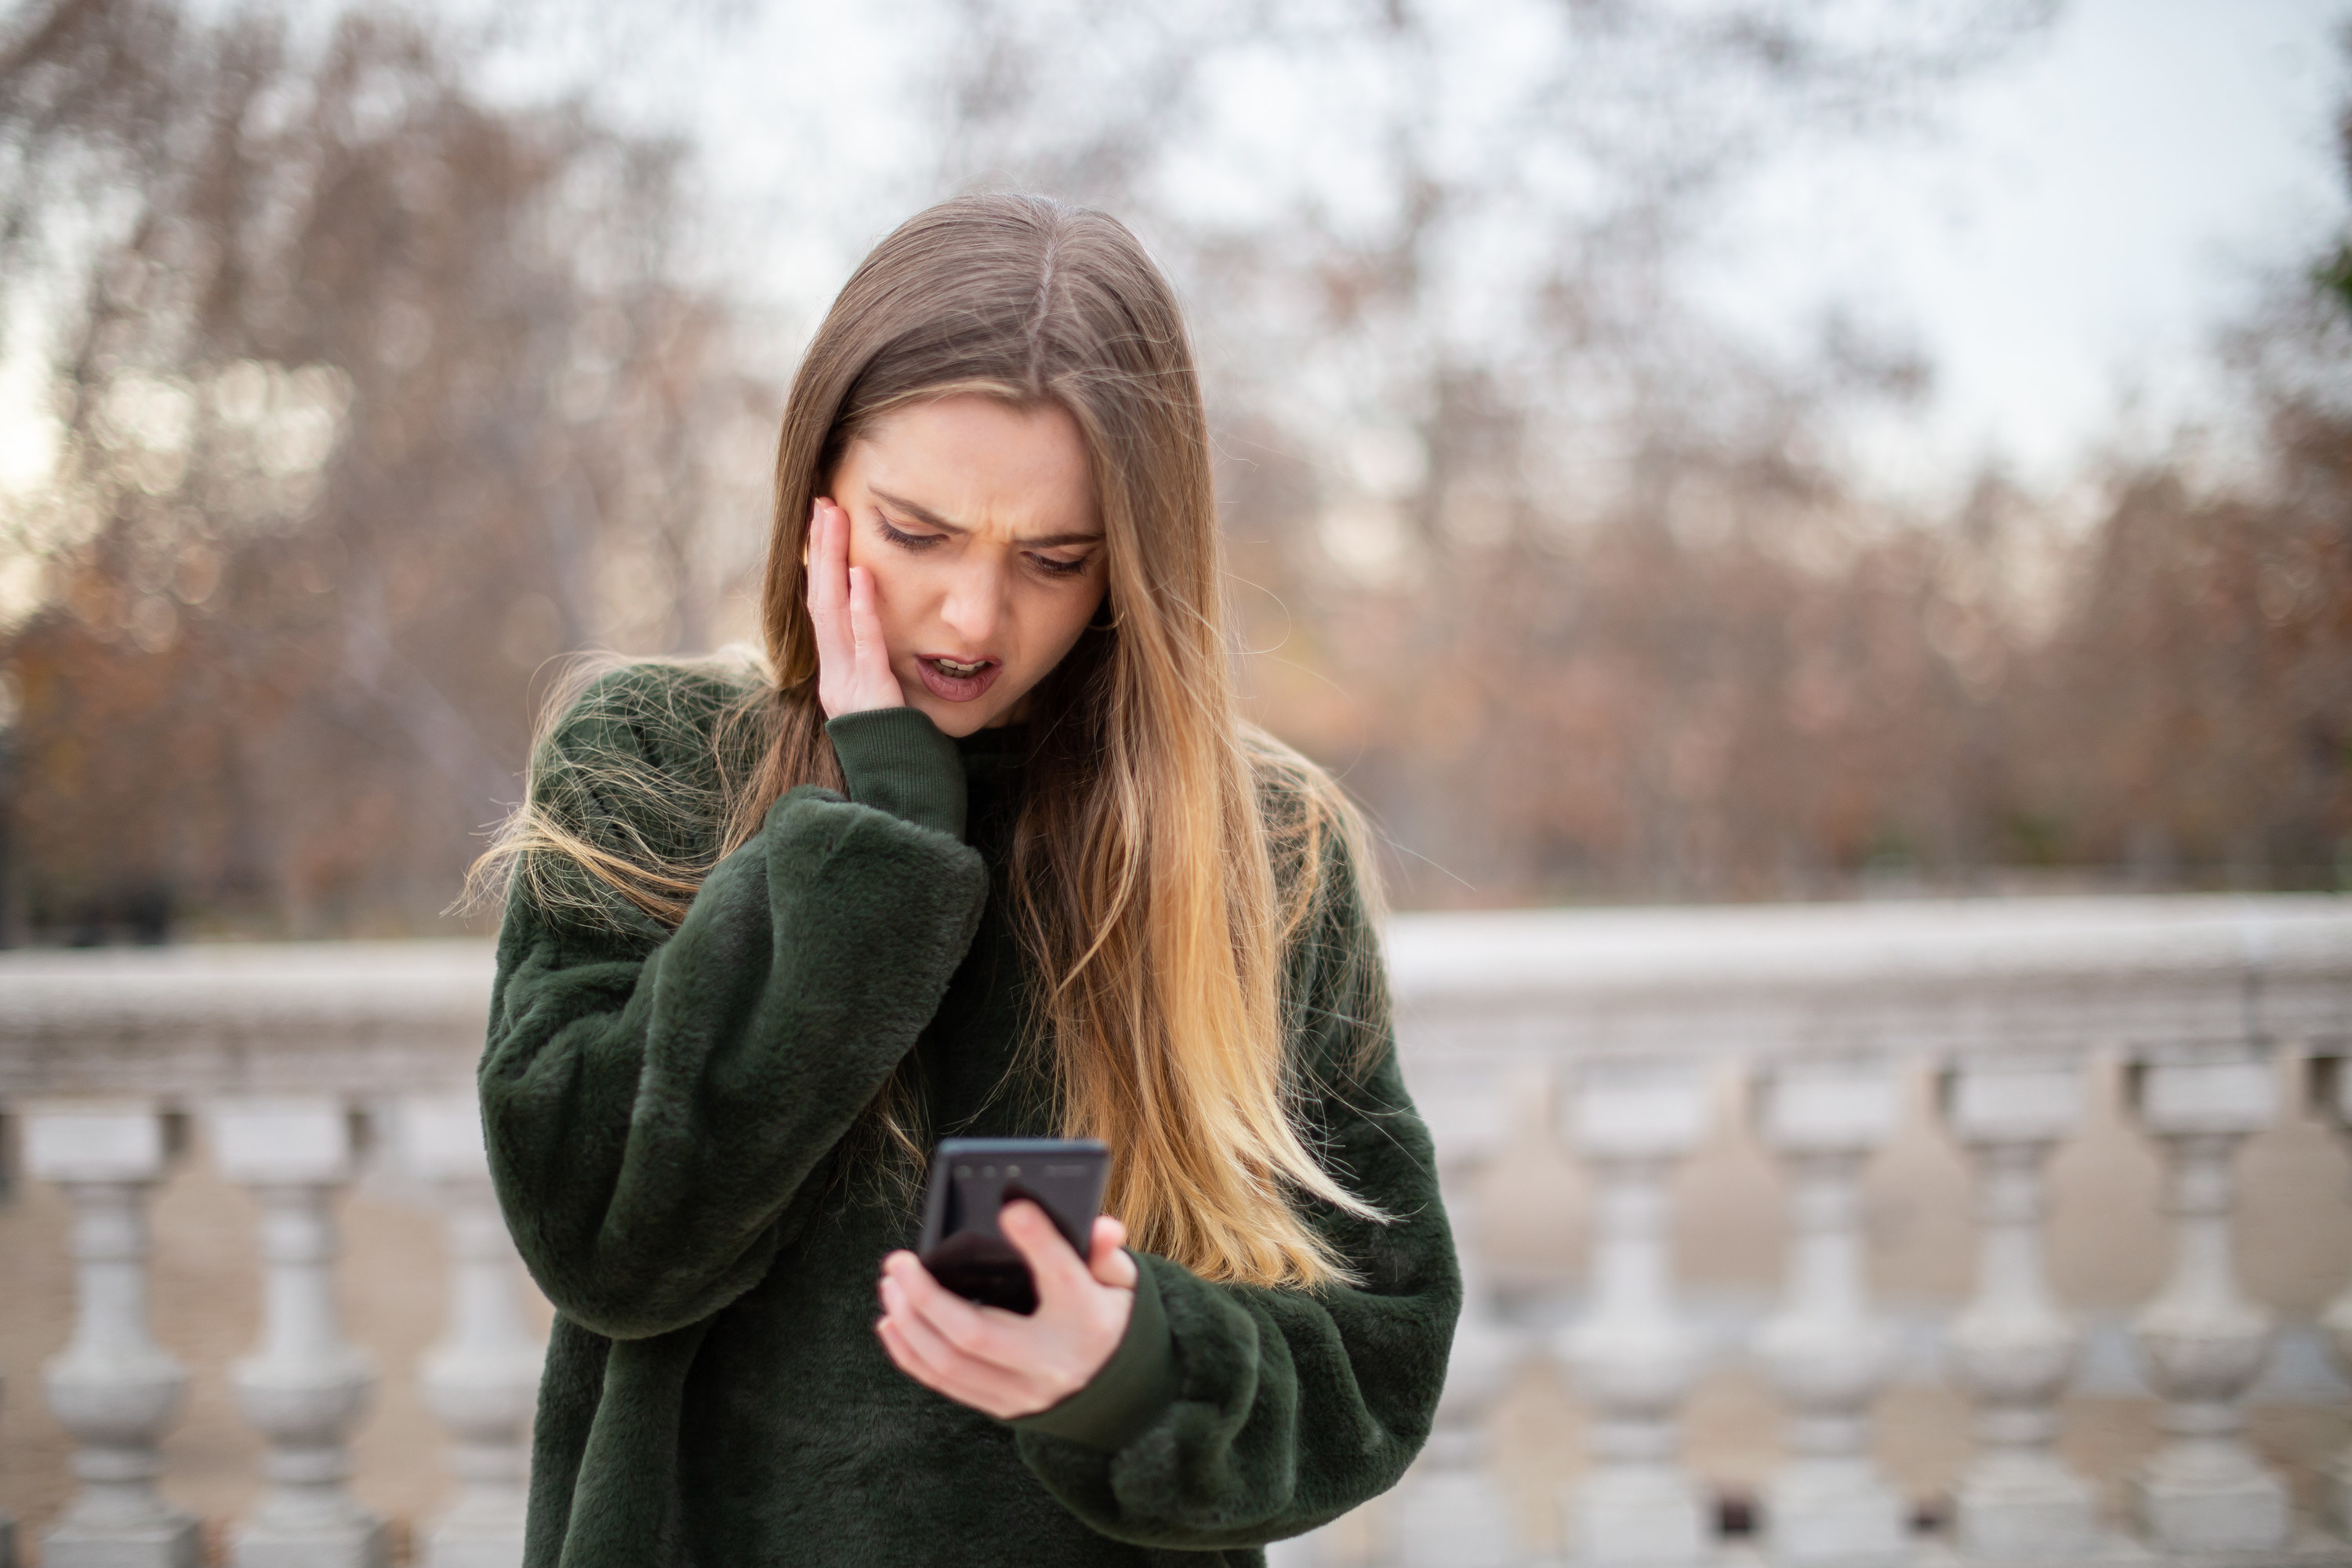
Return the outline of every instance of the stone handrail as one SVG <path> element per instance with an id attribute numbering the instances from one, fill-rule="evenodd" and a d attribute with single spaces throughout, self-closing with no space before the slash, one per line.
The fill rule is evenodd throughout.
<path id="1" fill-rule="evenodd" d="M 1759 908 L 1576 910 L 1399 917 L 1390 948 L 1408 1075 L 1458 1192 L 1496 1149 L 1508 1088 L 1542 1068 L 1559 1096 L 1559 1129 L 1596 1186 L 1589 1300 L 1551 1347 L 1593 1415 L 1591 1469 L 1563 1502 L 1570 1562 L 1695 1564 L 1716 1560 L 1704 1501 L 1675 1464 L 1676 1415 L 1710 1353 L 1677 1309 L 1665 1244 L 1668 1175 L 1698 1146 L 1709 1114 L 1706 1068 L 1727 1062 L 1747 1077 L 1760 1135 L 1788 1173 L 1791 1241 L 1782 1300 L 1748 1347 L 1790 1412 L 1792 1455 L 1763 1499 L 1769 1560 L 1794 1565 L 1914 1561 L 1903 1505 L 1866 1458 L 1867 1407 L 1889 1377 L 1895 1342 L 1864 1290 L 1858 1200 L 1860 1166 L 1895 1131 L 1898 1067 L 1923 1062 L 1939 1075 L 1944 1121 L 1979 1171 L 1979 1289 L 1945 1333 L 1951 1368 L 1979 1405 L 1979 1458 L 1955 1498 L 1958 1550 L 1971 1562 L 2352 1563 L 2352 1455 L 2344 1456 L 2327 1498 L 2329 1537 L 2293 1520 L 2284 1486 L 2245 1445 L 2239 1403 L 2267 1359 L 2274 1325 L 2237 1287 L 2230 1258 L 2231 1154 L 2280 1116 L 2274 1058 L 2288 1050 L 2325 1063 L 2352 1041 L 2352 904 L 2339 899 L 2262 897 L 1928 901 Z M 2128 1536 L 2105 1525 L 2089 1487 L 2056 1457 L 2056 1407 L 2080 1358 L 2081 1331 L 2056 1304 L 2042 1263 L 2043 1164 L 2081 1121 L 2088 1061 L 2102 1052 L 2126 1060 L 2137 1116 L 2168 1159 L 2174 1278 L 2132 1325 L 2149 1383 L 2168 1403 L 2168 1446 L 2133 1479 Z M 1394 1509 L 1405 1561 L 1498 1568 L 1520 1560 L 1474 1442 L 1481 1411 L 1515 1359 L 1490 1293 L 1475 1269 L 1440 1437 Z M 2352 1120 L 2343 1076 L 2318 1073 L 2313 1088 L 2339 1123 Z M 2352 1292 L 2327 1315 L 2339 1357 L 2352 1352 Z"/>
<path id="2" fill-rule="evenodd" d="M 2263 895 L 1397 915 L 1387 936 L 1405 1071 L 1433 1131 L 1459 1235 L 1532 1073 L 1549 1083 L 1559 1135 L 1590 1173 L 1596 1198 L 1587 1290 L 1573 1321 L 1546 1346 L 1508 1322 L 1470 1248 L 1464 1258 L 1468 1302 L 1437 1430 L 1415 1471 L 1383 1506 L 1383 1562 L 1507 1568 L 1528 1563 L 1487 1459 L 1487 1415 L 1528 1354 L 1551 1353 L 1588 1405 L 1591 1465 L 1562 1502 L 1567 1561 L 1595 1565 L 1727 1563 L 1717 1516 L 1677 1461 L 1680 1409 L 1717 1348 L 1691 1327 L 1664 1246 L 1671 1175 L 1706 1133 L 1710 1074 L 1742 1074 L 1760 1136 L 1787 1175 L 1790 1239 L 1780 1300 L 1747 1345 L 1789 1414 L 1791 1456 L 1761 1499 L 1763 1553 L 1778 1564 L 2114 1562 L 2352 1564 L 2352 1455 L 2307 1519 L 2242 1436 L 2242 1406 L 2277 1329 L 2232 1275 L 2233 1152 L 2281 1117 L 2279 1060 L 2308 1060 L 2315 1104 L 2352 1125 L 2352 1076 L 2332 1067 L 2352 1046 L 2352 900 Z M 46 1541 L 47 1563 L 194 1564 L 194 1531 L 156 1494 L 157 1450 L 186 1377 L 147 1331 L 145 1199 L 168 1163 L 170 1115 L 202 1116 L 215 1163 L 262 1202 L 268 1307 L 260 1347 L 234 1377 L 242 1408 L 270 1442 L 268 1494 L 230 1541 L 236 1563 L 342 1568 L 382 1561 L 385 1536 L 348 1493 L 346 1437 L 375 1371 L 334 1321 L 332 1194 L 354 1176 L 363 1121 L 416 1191 L 438 1194 L 458 1260 L 447 1332 L 423 1373 L 467 1487 L 457 1510 L 423 1535 L 425 1559 L 447 1568 L 517 1561 L 522 1439 L 535 1373 L 469 1103 L 492 967 L 487 942 L 289 944 L 0 953 L 0 1112 L 22 1120 L 25 1173 L 73 1197 L 80 1298 L 74 1342 L 46 1369 L 49 1404 L 79 1441 L 80 1500 Z M 2167 1446 L 2136 1476 L 2120 1531 L 2056 1453 L 2056 1409 L 2080 1359 L 2081 1330 L 2056 1304 L 2043 1266 L 2044 1163 L 2076 1131 L 2091 1061 L 2126 1061 L 2132 1110 L 2167 1164 L 2174 1273 L 2131 1324 L 2147 1382 L 2166 1402 Z M 1978 1458 L 1957 1493 L 1951 1542 L 1923 1542 L 1867 1452 L 1870 1402 L 1893 1373 L 1894 1333 L 1866 1292 L 1858 1200 L 1862 1163 L 1892 1135 L 1902 1072 L 1936 1072 L 1943 1123 L 1973 1161 L 1979 1193 L 1977 1293 L 1943 1330 L 1947 1368 L 1978 1406 Z M 2352 1292 L 2318 1326 L 2352 1353 Z M 1336 1560 L 1311 1537 L 1274 1554 L 1289 1563 Z"/>

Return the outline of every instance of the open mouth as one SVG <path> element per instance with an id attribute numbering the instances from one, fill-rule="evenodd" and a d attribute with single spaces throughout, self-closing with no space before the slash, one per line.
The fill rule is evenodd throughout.
<path id="1" fill-rule="evenodd" d="M 991 686 L 1003 667 L 999 660 L 985 658 L 969 663 L 943 656 L 917 656 L 918 668 L 926 688 L 936 696 L 950 701 L 969 701 L 978 697 Z"/>

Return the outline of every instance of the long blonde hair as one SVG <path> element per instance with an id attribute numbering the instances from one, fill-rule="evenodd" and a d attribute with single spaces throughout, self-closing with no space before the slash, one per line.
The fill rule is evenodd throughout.
<path id="1" fill-rule="evenodd" d="M 1115 1155 L 1106 1209 L 1124 1219 L 1135 1242 L 1213 1279 L 1311 1286 L 1352 1276 L 1297 1205 L 1310 1197 L 1366 1220 L 1385 1218 L 1324 1171 L 1297 1124 L 1303 1068 L 1286 1051 L 1286 956 L 1325 900 L 1325 869 L 1343 855 L 1372 899 L 1360 819 L 1327 773 L 1238 717 L 1226 634 L 1207 433 L 1196 373 L 1174 293 L 1133 236 L 1110 216 L 1030 196 L 960 197 L 918 214 L 880 243 L 845 286 L 797 370 L 782 419 L 762 607 L 767 670 L 719 720 L 717 794 L 692 805 L 718 821 L 717 857 L 756 833 L 770 804 L 799 783 L 842 783 L 816 695 L 817 661 L 801 555 L 812 507 L 847 447 L 892 409 L 958 393 L 1067 409 L 1087 445 L 1107 539 L 1107 611 L 1032 694 L 1032 750 L 1008 867 L 1012 917 L 1039 980 L 1028 1042 L 1049 1064 L 1061 1131 L 1107 1141 Z M 667 858 L 652 837 L 603 845 L 562 812 L 527 805 L 486 861 L 512 867 L 548 898 L 586 876 L 662 923 L 676 924 L 715 858 Z M 906 1148 L 917 1148 L 910 1094 L 895 1077 L 866 1119 Z M 1381 1018 L 1352 1019 L 1360 1044 L 1378 1041 Z M 1334 952 L 1326 961 L 1361 968 L 1370 952 Z M 1374 1008 L 1382 994 L 1372 984 L 1346 987 Z"/>

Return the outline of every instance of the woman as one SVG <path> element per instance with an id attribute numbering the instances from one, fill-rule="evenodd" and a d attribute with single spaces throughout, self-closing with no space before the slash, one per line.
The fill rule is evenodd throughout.
<path id="1" fill-rule="evenodd" d="M 481 1091 L 493 1172 L 518 1246 L 557 1310 L 536 1426 L 527 1561 L 539 1565 L 1260 1563 L 1262 1542 L 1311 1529 L 1392 1484 L 1429 1430 L 1460 1290 L 1423 1131 L 1399 1081 L 1354 818 L 1323 773 L 1236 719 L 1223 629 L 1208 447 L 1195 374 L 1171 289 L 1115 220 L 1032 198 L 976 197 L 930 208 L 885 239 L 845 286 L 797 373 L 784 416 L 763 607 L 768 669 L 633 665 L 591 685 L 536 748 L 530 797 L 492 862 L 511 867 Z M 1040 1308 L 1024 1319 L 947 1294 L 908 1250 L 930 1142 L 951 1135 L 1102 1137 L 1115 1152 L 1106 1206 L 1085 1259 L 1027 1203 L 1002 1217 L 1039 1281 Z"/>

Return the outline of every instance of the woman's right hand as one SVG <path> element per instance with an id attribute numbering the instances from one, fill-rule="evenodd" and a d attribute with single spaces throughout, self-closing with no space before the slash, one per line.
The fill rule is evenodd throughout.
<path id="1" fill-rule="evenodd" d="M 877 609 L 875 584 L 870 571 L 847 564 L 850 520 L 844 508 L 822 497 L 814 502 L 806 555 L 807 603 L 814 627 L 819 661 L 818 695 L 827 720 L 853 712 L 906 705 L 902 689 L 892 671 Z"/>

